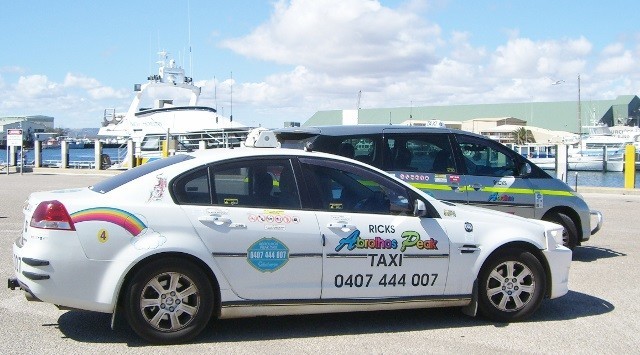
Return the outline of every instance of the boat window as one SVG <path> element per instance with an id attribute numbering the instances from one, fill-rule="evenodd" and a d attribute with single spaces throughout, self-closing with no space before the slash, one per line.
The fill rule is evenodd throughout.
<path id="1" fill-rule="evenodd" d="M 91 190 L 104 194 L 140 177 L 155 171 L 193 158 L 191 155 L 179 154 L 177 155 L 153 161 L 123 172 L 100 182 L 90 187 Z"/>
<path id="2" fill-rule="evenodd" d="M 143 139 L 141 146 L 141 151 L 157 151 L 161 149 L 161 140 L 162 140 L 160 136 L 148 136 Z"/>

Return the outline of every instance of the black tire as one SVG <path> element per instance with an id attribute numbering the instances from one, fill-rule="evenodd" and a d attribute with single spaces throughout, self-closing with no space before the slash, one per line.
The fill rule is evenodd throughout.
<path id="1" fill-rule="evenodd" d="M 483 266 L 478 277 L 478 293 L 479 309 L 484 316 L 494 321 L 503 322 L 513 322 L 522 320 L 533 314 L 539 307 L 544 297 L 546 286 L 546 275 L 540 261 L 532 254 L 523 250 L 510 248 L 498 252 L 487 260 Z"/>
<path id="2" fill-rule="evenodd" d="M 562 225 L 565 229 L 565 233 L 563 235 L 563 245 L 568 248 L 572 250 L 578 245 L 578 231 L 576 226 L 572 219 L 565 214 L 559 212 L 548 216 L 544 218 L 544 220 Z"/>
<path id="3" fill-rule="evenodd" d="M 128 321 L 133 330 L 141 337 L 150 342 L 160 344 L 171 344 L 185 342 L 191 340 L 201 332 L 211 318 L 214 306 L 214 294 L 211 283 L 204 272 L 196 266 L 186 260 L 178 258 L 167 258 L 153 261 L 143 266 L 133 277 L 126 290 L 125 299 L 125 313 Z"/>

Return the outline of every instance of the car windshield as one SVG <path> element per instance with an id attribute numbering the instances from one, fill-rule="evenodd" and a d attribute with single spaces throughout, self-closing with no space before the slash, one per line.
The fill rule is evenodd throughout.
<path id="1" fill-rule="evenodd" d="M 153 161 L 123 172 L 100 182 L 90 187 L 91 190 L 104 194 L 114 189 L 142 176 L 165 167 L 185 161 L 193 158 L 192 156 L 184 154 L 180 154 Z"/>

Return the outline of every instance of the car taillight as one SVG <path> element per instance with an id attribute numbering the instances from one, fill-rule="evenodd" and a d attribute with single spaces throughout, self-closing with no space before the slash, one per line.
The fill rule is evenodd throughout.
<path id="1" fill-rule="evenodd" d="M 36 228 L 47 229 L 68 230 L 75 231 L 75 227 L 64 205 L 60 202 L 56 200 L 51 201 L 43 201 L 37 206 L 33 214 L 30 222 L 30 226 Z"/>

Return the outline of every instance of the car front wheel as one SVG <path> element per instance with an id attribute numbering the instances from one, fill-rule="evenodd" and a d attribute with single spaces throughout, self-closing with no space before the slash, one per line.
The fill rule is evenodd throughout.
<path id="1" fill-rule="evenodd" d="M 485 263 L 479 275 L 478 299 L 480 311 L 491 320 L 502 322 L 511 322 L 525 319 L 536 311 L 542 302 L 546 286 L 546 277 L 542 266 L 539 260 L 529 252 L 518 249 L 506 249 L 489 258 Z"/>
<path id="2" fill-rule="evenodd" d="M 185 342 L 197 336 L 210 320 L 213 311 L 214 297 L 211 282 L 199 268 L 186 260 L 175 258 L 167 258 L 150 262 L 141 268 L 133 277 L 127 289 L 125 305 L 126 315 L 130 325 L 137 334 L 146 340 L 154 343 L 165 344 Z"/>

